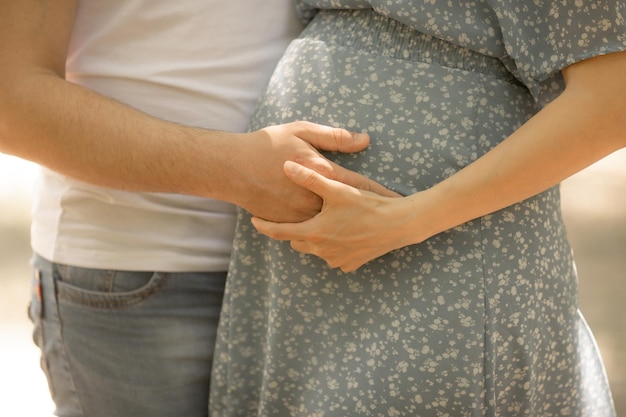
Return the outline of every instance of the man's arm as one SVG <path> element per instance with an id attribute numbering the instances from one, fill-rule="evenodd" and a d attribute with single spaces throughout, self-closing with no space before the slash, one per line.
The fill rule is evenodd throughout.
<path id="1" fill-rule="evenodd" d="M 219 199 L 240 205 L 261 217 L 285 221 L 308 218 L 317 212 L 321 206 L 320 197 L 287 181 L 282 171 L 282 163 L 288 159 L 298 160 L 330 177 L 362 187 L 385 193 L 382 187 L 354 173 L 349 172 L 327 161 L 308 142 L 322 149 L 352 152 L 366 148 L 369 139 L 363 135 L 356 136 L 345 131 L 302 122 L 272 127 L 248 134 L 236 134 L 182 126 L 153 117 L 82 87 L 65 81 L 65 61 L 77 5 L 76 0 L 51 1 L 47 0 L 0 0 L 0 138 L 0 151 L 33 161 L 67 176 L 101 186 L 136 191 L 185 193 Z"/>

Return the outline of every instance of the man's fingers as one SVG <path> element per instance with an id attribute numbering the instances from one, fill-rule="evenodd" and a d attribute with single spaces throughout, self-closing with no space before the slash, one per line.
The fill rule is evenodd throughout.
<path id="1" fill-rule="evenodd" d="M 345 129 L 332 127 L 304 121 L 293 123 L 298 129 L 297 135 L 302 139 L 309 143 L 317 149 L 329 151 L 337 151 L 347 153 L 362 151 L 369 145 L 369 134 L 352 132 Z"/>

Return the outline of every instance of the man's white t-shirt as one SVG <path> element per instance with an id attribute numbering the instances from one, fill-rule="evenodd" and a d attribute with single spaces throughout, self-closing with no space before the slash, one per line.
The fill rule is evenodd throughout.
<path id="1" fill-rule="evenodd" d="M 244 131 L 251 113 L 277 61 L 288 44 L 302 29 L 291 0 L 220 1 L 214 0 L 81 0 L 67 60 L 67 79 L 152 115 L 186 125 L 229 131 Z M 82 267 L 129 270 L 193 271 L 225 271 L 228 265 L 235 221 L 235 208 L 228 203 L 197 197 L 158 193 L 131 193 L 94 186 L 42 169 L 33 212 L 32 243 L 35 253 L 50 261 Z"/>

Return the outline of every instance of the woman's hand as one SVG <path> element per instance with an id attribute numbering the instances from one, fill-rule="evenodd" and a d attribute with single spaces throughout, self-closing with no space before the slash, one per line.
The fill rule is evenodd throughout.
<path id="1" fill-rule="evenodd" d="M 400 247 L 420 242 L 438 233 L 523 200 L 554 186 L 564 179 L 626 145 L 626 52 L 618 52 L 580 62 L 562 70 L 567 89 L 562 94 L 501 143 L 471 164 L 425 191 L 401 199 L 378 196 L 328 179 L 293 162 L 285 163 L 285 173 L 295 183 L 319 195 L 323 200 L 322 211 L 312 219 L 301 223 L 279 224 L 252 219 L 259 232 L 276 239 L 290 240 L 295 250 L 316 255 L 345 271 L 353 271 L 368 261 Z"/>
<path id="2" fill-rule="evenodd" d="M 256 218 L 251 219 L 258 232 L 278 240 L 290 240 L 293 249 L 303 253 L 313 254 L 323 259 L 332 267 L 339 267 L 345 272 L 353 271 L 369 261 L 395 249 L 414 243 L 405 233 L 406 229 L 402 224 L 412 217 L 405 212 L 409 208 L 406 199 L 385 197 L 371 192 L 360 190 L 340 182 L 329 179 L 308 168 L 288 160 L 284 165 L 285 173 L 294 183 L 315 193 L 323 199 L 322 211 L 312 219 L 299 223 L 275 223 Z"/>

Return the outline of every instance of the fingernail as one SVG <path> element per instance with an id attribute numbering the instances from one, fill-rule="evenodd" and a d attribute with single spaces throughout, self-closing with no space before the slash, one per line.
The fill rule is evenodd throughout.
<path id="1" fill-rule="evenodd" d="M 298 173 L 300 169 L 300 165 L 292 161 L 286 161 L 284 165 L 284 167 L 285 171 L 290 172 L 288 173 L 294 174 Z"/>

